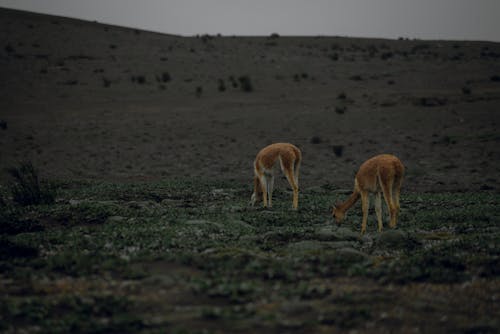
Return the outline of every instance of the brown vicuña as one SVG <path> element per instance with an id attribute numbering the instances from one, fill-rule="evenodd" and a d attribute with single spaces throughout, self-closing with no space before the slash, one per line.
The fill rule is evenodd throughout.
<path id="1" fill-rule="evenodd" d="M 264 148 L 258 153 L 254 162 L 254 191 L 251 198 L 251 205 L 253 205 L 262 198 L 264 207 L 272 207 L 272 196 L 274 184 L 274 168 L 279 160 L 279 162 L 282 170 L 293 190 L 293 208 L 298 209 L 298 186 L 299 170 L 302 158 L 301 151 L 295 146 L 289 143 L 275 143 Z"/>
<path id="2" fill-rule="evenodd" d="M 332 214 L 338 225 L 342 221 L 347 210 L 355 204 L 361 196 L 363 216 L 361 234 L 365 233 L 366 229 L 369 204 L 369 193 L 375 193 L 375 209 L 378 222 L 378 231 L 382 231 L 382 220 L 381 194 L 382 192 L 389 211 L 390 221 L 389 225 L 392 229 L 396 226 L 400 205 L 399 199 L 400 195 L 400 189 L 402 184 L 405 168 L 401 161 L 395 155 L 383 154 L 374 157 L 364 162 L 359 169 L 355 177 L 354 191 L 350 197 L 343 203 L 334 206 Z"/>

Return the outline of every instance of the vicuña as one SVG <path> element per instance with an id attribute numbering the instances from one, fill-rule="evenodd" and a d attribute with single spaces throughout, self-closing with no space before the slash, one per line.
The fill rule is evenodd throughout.
<path id="1" fill-rule="evenodd" d="M 298 193 L 299 189 L 298 185 L 299 171 L 302 157 L 301 152 L 297 147 L 289 143 L 275 143 L 264 148 L 258 153 L 254 162 L 254 191 L 251 197 L 251 205 L 253 205 L 262 198 L 264 207 L 272 207 L 272 197 L 274 182 L 274 168 L 279 160 L 281 168 L 289 183 L 293 191 L 293 208 L 298 209 Z"/>
<path id="2" fill-rule="evenodd" d="M 378 232 L 382 231 L 382 221 L 381 192 L 383 195 L 389 211 L 390 221 L 389 225 L 392 229 L 396 226 L 400 207 L 399 196 L 405 170 L 404 165 L 395 155 L 383 154 L 374 157 L 364 162 L 359 169 L 355 177 L 354 190 L 351 196 L 343 203 L 334 205 L 332 214 L 338 225 L 342 221 L 347 210 L 355 204 L 360 197 L 361 197 L 363 215 L 361 233 L 365 233 L 366 229 L 369 204 L 369 193 L 375 193 L 375 209 L 378 222 Z"/>

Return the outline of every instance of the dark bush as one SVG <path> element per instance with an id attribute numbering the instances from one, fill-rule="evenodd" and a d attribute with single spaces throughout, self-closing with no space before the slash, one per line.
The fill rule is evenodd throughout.
<path id="1" fill-rule="evenodd" d="M 111 80 L 108 79 L 104 77 L 102 78 L 103 84 L 103 86 L 107 88 L 108 86 L 109 88 L 111 84 Z"/>
<path id="2" fill-rule="evenodd" d="M 334 153 L 337 157 L 341 157 L 343 154 L 343 152 L 344 146 L 340 145 L 335 145 L 331 148 L 333 148 Z"/>
<path id="3" fill-rule="evenodd" d="M 0 128 L 4 130 L 8 129 L 7 128 L 7 122 L 4 120 L 0 120 Z"/>
<path id="4" fill-rule="evenodd" d="M 21 205 L 26 205 L 49 204 L 54 203 L 55 199 L 55 191 L 54 187 L 46 182 L 41 182 L 37 171 L 31 162 L 24 162 L 18 167 L 12 167 L 7 170 L 12 179 L 9 186 L 13 201 Z"/>
<path id="5" fill-rule="evenodd" d="M 223 79 L 218 79 L 218 89 L 220 92 L 224 92 L 226 89 L 226 87 Z"/>
<path id="6" fill-rule="evenodd" d="M 197 97 L 201 97 L 203 90 L 204 89 L 200 86 L 197 86 L 196 89 L 195 93 Z"/>
<path id="7" fill-rule="evenodd" d="M 252 85 L 250 77 L 246 75 L 242 76 L 241 76 L 238 78 L 240 85 L 241 90 L 245 92 L 252 92 L 253 90 L 253 85 Z"/>
<path id="8" fill-rule="evenodd" d="M 169 82 L 171 80 L 171 76 L 170 76 L 169 72 L 164 72 L 163 71 L 162 76 L 161 78 L 163 82 Z"/>
<path id="9" fill-rule="evenodd" d="M 339 114 L 344 114 L 346 112 L 347 108 L 346 106 L 336 106 L 335 108 L 335 112 Z"/>
<path id="10" fill-rule="evenodd" d="M 494 82 L 500 82 L 500 75 L 494 75 L 490 77 L 490 80 Z"/>
<path id="11" fill-rule="evenodd" d="M 313 144 L 320 144 L 322 141 L 321 137 L 317 136 L 313 136 L 310 141 Z"/>

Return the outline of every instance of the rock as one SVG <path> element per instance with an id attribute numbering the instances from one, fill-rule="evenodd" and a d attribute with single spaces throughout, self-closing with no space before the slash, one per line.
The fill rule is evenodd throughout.
<path id="1" fill-rule="evenodd" d="M 415 239 L 416 238 L 411 237 L 406 233 L 402 231 L 398 230 L 386 230 L 381 233 L 376 237 L 375 242 L 375 246 L 378 248 L 406 248 L 404 249 L 417 247 L 421 243 Z"/>
<path id="2" fill-rule="evenodd" d="M 222 229 L 223 228 L 222 224 L 206 220 L 200 219 L 194 219 L 192 220 L 187 220 L 185 223 L 185 225 L 190 226 L 203 228 L 203 227 L 207 228 L 214 227 L 218 229 Z"/>
<path id="3" fill-rule="evenodd" d="M 293 243 L 292 243 L 287 246 L 287 250 L 291 251 L 292 252 L 309 252 L 318 251 L 323 249 L 328 246 L 324 244 L 326 243 L 312 240 L 303 240 L 305 241 L 301 241 Z"/>
<path id="4" fill-rule="evenodd" d="M 289 316 L 299 316 L 304 314 L 313 310 L 312 306 L 308 303 L 299 301 L 291 301 L 284 303 L 280 308 L 281 312 Z"/>
<path id="5" fill-rule="evenodd" d="M 353 231 L 347 228 L 343 227 L 338 227 L 334 225 L 329 225 L 331 226 L 326 226 L 321 228 L 316 232 L 314 236 L 319 240 L 326 241 L 359 241 L 360 237 L 359 233 Z"/>
<path id="6" fill-rule="evenodd" d="M 342 259 L 343 262 L 347 262 L 351 263 L 356 262 L 360 262 L 365 261 L 369 259 L 369 255 L 367 255 L 367 254 L 352 248 L 342 248 L 337 250 L 336 254 L 338 258 Z"/>
<path id="7" fill-rule="evenodd" d="M 254 227 L 247 223 L 243 221 L 239 220 L 230 220 L 228 223 L 230 227 L 237 229 L 238 231 L 245 232 L 253 231 L 254 229 Z"/>
<path id="8" fill-rule="evenodd" d="M 107 218 L 106 223 L 114 223 L 123 222 L 128 218 L 121 216 L 111 216 Z"/>
<path id="9" fill-rule="evenodd" d="M 349 248 L 353 248 L 358 245 L 358 243 L 354 241 L 336 241 L 332 242 L 329 242 L 327 243 L 330 248 L 335 249 Z"/>

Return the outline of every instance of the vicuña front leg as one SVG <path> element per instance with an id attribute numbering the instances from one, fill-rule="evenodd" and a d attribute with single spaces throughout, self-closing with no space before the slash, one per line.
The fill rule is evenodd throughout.
<path id="1" fill-rule="evenodd" d="M 297 209 L 298 207 L 298 191 L 299 191 L 297 183 L 295 181 L 295 177 L 293 171 L 289 169 L 286 169 L 285 172 L 286 177 L 293 191 L 293 196 L 292 205 L 294 209 Z"/>
<path id="2" fill-rule="evenodd" d="M 264 208 L 267 207 L 268 202 L 267 189 L 267 180 L 265 175 L 263 175 L 260 177 L 261 183 L 262 194 L 263 200 L 263 206 Z"/>

